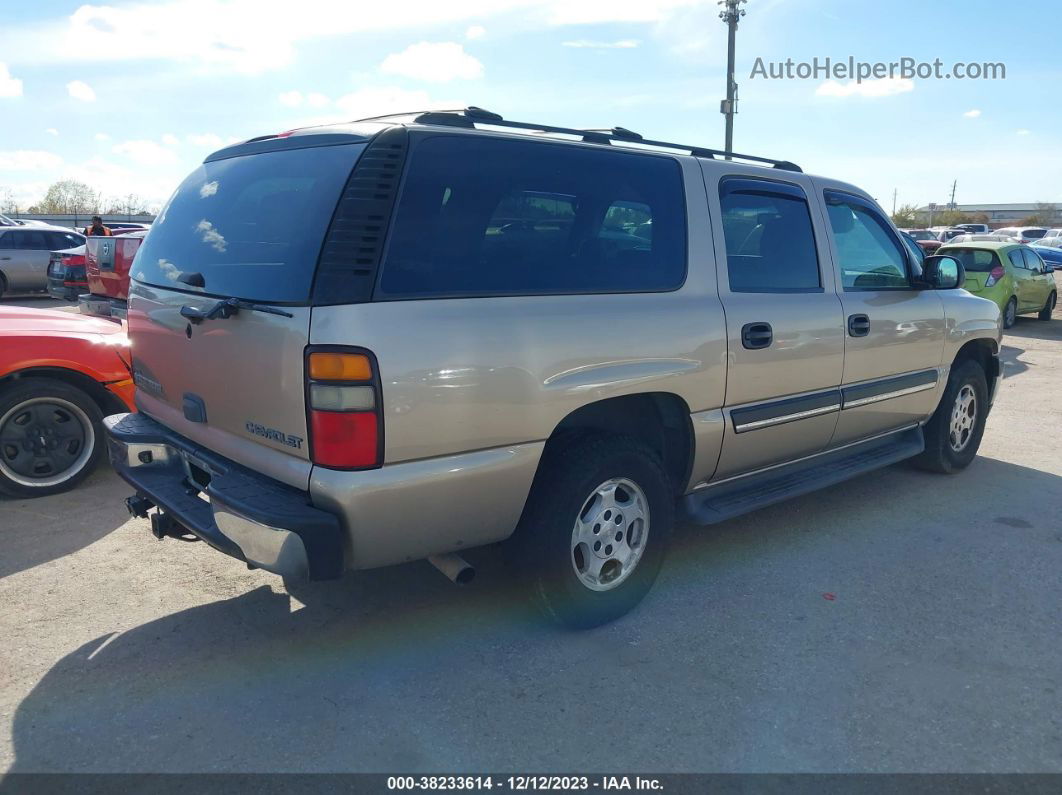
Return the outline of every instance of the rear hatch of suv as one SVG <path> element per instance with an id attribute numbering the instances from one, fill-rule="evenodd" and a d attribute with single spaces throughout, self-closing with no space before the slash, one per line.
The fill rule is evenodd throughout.
<path id="1" fill-rule="evenodd" d="M 329 226 L 351 171 L 365 147 L 364 138 L 351 135 L 306 135 L 297 140 L 283 138 L 241 145 L 212 156 L 183 182 L 157 219 L 133 260 L 128 319 L 140 409 L 181 435 L 228 458 L 297 488 L 306 488 L 311 468 L 307 438 L 304 357 L 309 335 L 312 291 L 316 267 Z"/>

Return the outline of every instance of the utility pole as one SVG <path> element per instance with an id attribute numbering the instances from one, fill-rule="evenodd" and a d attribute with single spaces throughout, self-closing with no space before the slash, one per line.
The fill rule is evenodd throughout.
<path id="1" fill-rule="evenodd" d="M 957 184 L 957 178 L 953 183 L 951 193 L 949 207 L 950 210 L 956 210 L 955 200 L 955 196 Z"/>
<path id="2" fill-rule="evenodd" d="M 725 128 L 725 144 L 724 148 L 727 160 L 731 159 L 729 153 L 733 151 L 733 126 L 737 100 L 737 85 L 734 78 L 735 66 L 735 50 L 736 32 L 739 18 L 747 13 L 738 6 L 748 0 L 718 0 L 718 5 L 723 6 L 723 10 L 719 14 L 720 18 L 728 27 L 727 98 L 721 102 L 720 111 L 726 117 Z"/>
<path id="3" fill-rule="evenodd" d="M 892 208 L 892 215 L 895 216 L 896 214 L 897 194 L 897 190 L 895 187 L 894 190 Z"/>

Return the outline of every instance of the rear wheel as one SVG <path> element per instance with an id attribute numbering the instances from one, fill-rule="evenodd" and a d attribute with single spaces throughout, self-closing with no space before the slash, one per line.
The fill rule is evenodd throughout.
<path id="1" fill-rule="evenodd" d="M 1057 301 L 1057 294 L 1053 291 L 1049 296 L 1043 309 L 1038 314 L 1038 320 L 1047 321 L 1051 320 L 1052 314 Z"/>
<path id="2" fill-rule="evenodd" d="M 102 414 L 95 402 L 81 390 L 59 381 L 43 378 L 26 378 L 0 392 L 0 492 L 17 497 L 46 496 L 71 489 L 87 476 L 98 462 L 103 448 Z"/>
<path id="3" fill-rule="evenodd" d="M 1016 321 L 1017 313 L 1017 305 L 1016 298 L 1012 296 L 1009 300 L 1003 312 L 1003 328 L 1009 328 L 1013 327 Z"/>
<path id="4" fill-rule="evenodd" d="M 957 364 L 952 368 L 944 394 L 936 410 L 924 429 L 926 446 L 925 451 L 915 459 L 915 463 L 923 469 L 944 473 L 952 473 L 964 469 L 975 457 L 984 432 L 988 406 L 986 376 L 980 365 L 971 359 Z"/>
<path id="5" fill-rule="evenodd" d="M 654 450 L 632 438 L 620 436 L 589 436 L 577 438 L 546 453 L 509 551 L 520 570 L 527 574 L 533 597 L 546 614 L 565 626 L 587 629 L 616 619 L 633 609 L 649 591 L 661 567 L 674 521 L 674 497 L 669 480 Z"/>

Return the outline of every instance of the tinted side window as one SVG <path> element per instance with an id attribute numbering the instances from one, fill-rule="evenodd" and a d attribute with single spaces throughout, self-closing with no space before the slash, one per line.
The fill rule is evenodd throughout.
<path id="1" fill-rule="evenodd" d="M 821 289 L 819 265 L 810 212 L 802 191 L 781 185 L 775 193 L 770 182 L 763 181 L 761 188 L 752 180 L 723 180 L 719 187 L 730 290 L 734 292 L 795 292 Z"/>
<path id="2" fill-rule="evenodd" d="M 41 231 L 35 231 L 17 230 L 10 233 L 13 237 L 12 247 L 21 250 L 48 250 L 49 248 L 45 233 Z"/>
<path id="3" fill-rule="evenodd" d="M 1043 270 L 1043 264 L 1038 254 L 1031 249 L 1023 249 L 1022 252 L 1024 256 L 1026 267 L 1030 270 L 1040 272 Z"/>
<path id="4" fill-rule="evenodd" d="M 894 238 L 886 222 L 867 204 L 856 198 L 833 192 L 825 192 L 826 204 L 841 269 L 843 288 L 852 290 L 907 289 L 909 285 L 906 254 Z"/>
<path id="5" fill-rule="evenodd" d="M 1020 249 L 1015 249 L 1008 252 L 1008 257 L 1012 265 L 1015 267 L 1024 269 L 1026 266 Z"/>
<path id="6" fill-rule="evenodd" d="M 58 232 L 52 232 L 47 234 L 50 239 L 50 249 L 57 250 L 72 248 L 82 245 L 84 241 L 83 238 L 72 233 Z"/>
<path id="7" fill-rule="evenodd" d="M 675 289 L 684 282 L 686 267 L 685 199 L 679 165 L 669 158 L 553 144 L 474 137 L 434 136 L 423 140 L 414 148 L 398 205 L 376 295 L 378 299 L 463 296 L 658 291 Z"/>

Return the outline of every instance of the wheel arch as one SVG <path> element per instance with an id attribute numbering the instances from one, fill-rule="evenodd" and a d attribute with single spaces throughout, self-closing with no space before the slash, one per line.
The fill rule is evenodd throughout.
<path id="1" fill-rule="evenodd" d="M 952 363 L 952 369 L 964 361 L 974 361 L 979 364 L 984 372 L 990 391 L 990 400 L 995 396 L 991 394 L 1000 373 L 999 347 L 996 340 L 988 338 L 977 338 L 966 343 L 957 351 Z"/>
<path id="2" fill-rule="evenodd" d="M 683 398 L 671 392 L 651 392 L 608 398 L 586 404 L 572 411 L 557 424 L 546 443 L 546 452 L 575 435 L 588 432 L 628 435 L 644 443 L 658 453 L 677 495 L 682 493 L 690 477 L 695 450 L 693 430 L 689 407 Z"/>
<path id="3" fill-rule="evenodd" d="M 87 374 L 73 369 L 57 366 L 35 366 L 14 371 L 0 376 L 0 391 L 10 385 L 27 378 L 48 378 L 59 381 L 85 392 L 99 408 L 104 415 L 124 412 L 129 410 L 117 396 L 113 394 L 100 382 Z"/>

